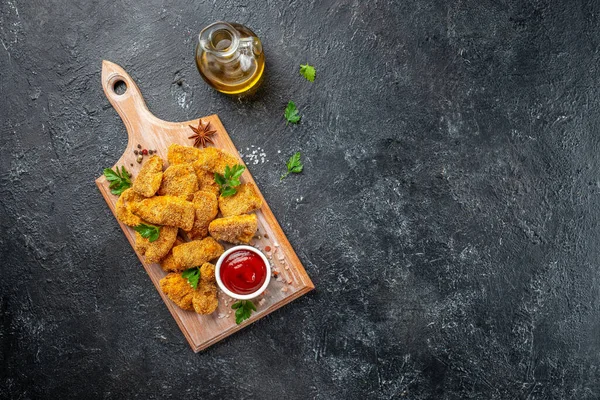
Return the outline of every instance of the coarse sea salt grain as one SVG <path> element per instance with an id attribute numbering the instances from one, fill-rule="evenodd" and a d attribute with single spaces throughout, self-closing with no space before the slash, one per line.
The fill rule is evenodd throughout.
<path id="1" fill-rule="evenodd" d="M 241 151 L 238 151 L 243 160 L 248 164 L 252 164 L 254 165 L 259 164 L 263 164 L 269 161 L 266 152 L 259 146 L 251 145 L 251 148 L 246 147 L 246 152 L 242 153 Z"/>

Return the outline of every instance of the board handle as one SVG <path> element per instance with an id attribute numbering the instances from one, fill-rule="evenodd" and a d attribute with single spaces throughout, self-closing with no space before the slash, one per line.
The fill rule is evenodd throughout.
<path id="1" fill-rule="evenodd" d="M 112 105 L 118 113 L 125 124 L 129 134 L 137 130 L 134 121 L 155 120 L 156 118 L 148 109 L 140 91 L 134 80 L 127 74 L 123 68 L 116 64 L 103 59 L 102 66 L 102 84 L 105 94 Z"/>

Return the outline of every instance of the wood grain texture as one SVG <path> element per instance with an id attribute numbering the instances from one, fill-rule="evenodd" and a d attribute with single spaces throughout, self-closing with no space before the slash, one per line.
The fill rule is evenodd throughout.
<path id="1" fill-rule="evenodd" d="M 259 189 L 259 193 L 264 202 L 262 208 L 256 212 L 261 239 L 255 238 L 252 243 L 262 249 L 267 245 L 272 248 L 271 257 L 272 266 L 280 273 L 278 279 L 272 279 L 266 292 L 256 303 L 258 308 L 251 318 L 240 325 L 236 325 L 231 306 L 233 301 L 220 292 L 219 308 L 212 315 L 199 315 L 192 311 L 185 311 L 179 308 L 164 295 L 159 287 L 159 282 L 166 274 L 158 264 L 145 263 L 143 255 L 137 255 L 193 350 L 197 352 L 213 344 L 310 291 L 314 286 L 278 223 Z M 115 166 L 124 165 L 135 179 L 142 165 L 137 163 L 133 152 L 139 143 L 146 149 L 154 149 L 167 163 L 167 148 L 171 144 L 191 145 L 192 140 L 187 138 L 193 133 L 189 127 L 198 125 L 198 119 L 179 123 L 167 122 L 156 118 L 147 108 L 137 85 L 123 69 L 114 63 L 103 61 L 102 72 L 102 83 L 105 94 L 124 122 L 128 133 L 128 144 L 121 158 L 116 162 Z M 238 156 L 240 164 L 245 165 L 217 115 L 202 117 L 204 123 L 209 122 L 218 133 L 214 136 L 214 146 Z M 113 214 L 118 197 L 110 193 L 106 179 L 102 176 L 95 181 Z M 119 222 L 125 235 L 133 247 L 135 242 L 134 230 Z M 125 93 L 118 95 L 114 89 L 114 85 L 122 80 L 127 86 Z M 242 176 L 242 181 L 255 183 L 247 168 Z"/>

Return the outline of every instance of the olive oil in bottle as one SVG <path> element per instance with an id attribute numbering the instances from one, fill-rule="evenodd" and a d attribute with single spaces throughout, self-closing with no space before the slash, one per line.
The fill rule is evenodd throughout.
<path id="1" fill-rule="evenodd" d="M 265 61 L 261 41 L 249 28 L 236 23 L 216 22 L 203 29 L 200 34 L 195 57 L 197 67 L 202 77 L 207 83 L 218 91 L 229 95 L 245 96 L 253 94 L 261 84 L 265 66 Z"/>

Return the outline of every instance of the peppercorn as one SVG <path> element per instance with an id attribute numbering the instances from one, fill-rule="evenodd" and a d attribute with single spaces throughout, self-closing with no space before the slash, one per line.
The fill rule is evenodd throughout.
<path id="1" fill-rule="evenodd" d="M 148 150 L 148 154 L 151 155 L 153 154 L 153 150 Z"/>
<path id="2" fill-rule="evenodd" d="M 133 167 L 133 163 L 130 163 L 130 166 Z"/>
<path id="3" fill-rule="evenodd" d="M 141 149 L 142 147 L 139 143 L 137 146 L 138 149 Z"/>
<path id="4" fill-rule="evenodd" d="M 143 155 L 148 155 L 148 151 L 145 149 L 143 149 L 142 152 Z"/>
<path id="5" fill-rule="evenodd" d="M 134 150 L 134 153 L 137 157 L 138 153 L 138 150 Z"/>
<path id="6" fill-rule="evenodd" d="M 138 162 L 136 163 L 141 163 L 143 159 L 143 157 L 140 153 L 140 155 L 138 155 L 136 161 Z"/>

